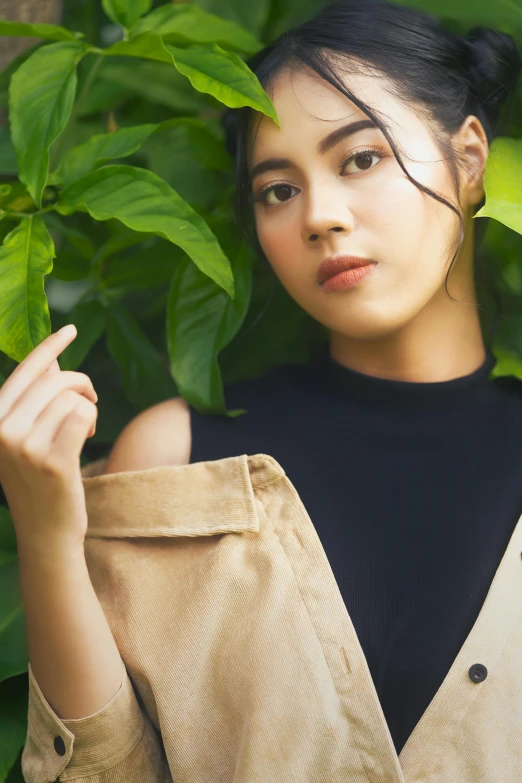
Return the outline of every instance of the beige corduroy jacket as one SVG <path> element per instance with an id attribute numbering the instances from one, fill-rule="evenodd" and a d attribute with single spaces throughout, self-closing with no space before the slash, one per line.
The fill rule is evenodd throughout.
<path id="1" fill-rule="evenodd" d="M 297 492 L 281 465 L 269 454 L 257 454 L 121 473 L 103 474 L 104 459 L 82 469 L 89 518 L 85 549 L 89 573 L 124 662 L 122 687 L 100 711 L 79 720 L 60 720 L 44 697 L 29 666 L 28 734 L 21 759 L 26 783 L 61 781 L 80 783 L 515 783 L 522 778 L 522 516 L 516 527 L 475 624 L 443 682 L 401 752 L 397 755 L 365 658 L 317 532 Z"/>

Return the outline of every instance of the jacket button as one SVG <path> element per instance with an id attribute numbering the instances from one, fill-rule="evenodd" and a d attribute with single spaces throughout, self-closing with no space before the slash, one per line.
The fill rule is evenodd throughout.
<path id="1" fill-rule="evenodd" d="M 54 747 L 57 753 L 61 756 L 65 755 L 66 751 L 65 745 L 64 741 L 62 737 L 58 735 L 54 739 Z"/>
<path id="2" fill-rule="evenodd" d="M 470 667 L 469 672 L 470 679 L 474 682 L 477 683 L 481 682 L 485 680 L 488 674 L 487 668 L 483 664 L 477 663 Z"/>

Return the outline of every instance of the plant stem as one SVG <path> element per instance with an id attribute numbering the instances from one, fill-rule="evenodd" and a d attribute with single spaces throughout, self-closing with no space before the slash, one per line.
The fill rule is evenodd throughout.
<path id="1" fill-rule="evenodd" d="M 4 211 L 5 213 L 4 217 L 15 217 L 24 218 L 31 217 L 35 215 L 39 215 L 55 210 L 55 204 L 50 204 L 45 207 L 39 210 L 30 213 L 28 212 L 22 212 L 7 210 Z"/>

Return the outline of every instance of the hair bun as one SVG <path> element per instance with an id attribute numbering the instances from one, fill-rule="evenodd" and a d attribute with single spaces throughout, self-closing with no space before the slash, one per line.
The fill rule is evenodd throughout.
<path id="1" fill-rule="evenodd" d="M 475 27 L 469 31 L 466 41 L 468 45 L 468 59 L 467 68 L 473 91 L 478 100 L 487 107 L 496 107 L 504 101 L 517 84 L 522 71 L 522 58 L 511 35 L 496 30 L 484 27 Z"/>

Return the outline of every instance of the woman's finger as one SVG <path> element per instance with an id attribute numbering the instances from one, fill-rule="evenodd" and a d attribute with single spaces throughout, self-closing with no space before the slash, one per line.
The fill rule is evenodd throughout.
<path id="1" fill-rule="evenodd" d="M 54 362 L 76 335 L 76 331 L 70 334 L 59 332 L 54 333 L 44 340 L 26 356 L 24 360 L 16 367 L 0 388 L 0 420 L 4 418 L 18 398 L 40 377 L 46 373 Z"/>
<path id="2" fill-rule="evenodd" d="M 52 400 L 41 413 L 36 420 L 25 440 L 23 446 L 24 455 L 28 458 L 36 461 L 43 460 L 50 450 L 60 428 L 68 415 L 79 406 L 83 404 L 81 395 L 69 389 Z M 93 413 L 88 407 L 89 412 L 97 418 L 97 407 Z"/>

